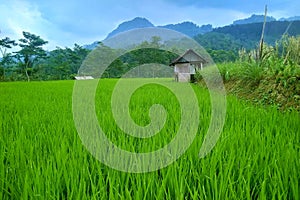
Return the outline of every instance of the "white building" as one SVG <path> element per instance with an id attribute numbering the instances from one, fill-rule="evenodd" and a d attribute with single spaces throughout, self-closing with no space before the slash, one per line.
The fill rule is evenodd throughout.
<path id="1" fill-rule="evenodd" d="M 89 80 L 94 79 L 92 76 L 75 76 L 75 80 Z"/>

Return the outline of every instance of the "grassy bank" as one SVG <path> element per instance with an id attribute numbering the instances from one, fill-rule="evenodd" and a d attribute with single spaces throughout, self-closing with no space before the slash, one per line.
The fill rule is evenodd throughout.
<path id="1" fill-rule="evenodd" d="M 265 45 L 262 52 L 262 56 L 259 58 L 259 52 L 255 50 L 248 52 L 242 49 L 239 53 L 239 60 L 232 63 L 225 63 L 217 65 L 228 93 L 231 93 L 250 101 L 262 105 L 270 105 L 281 110 L 295 110 L 300 111 L 300 37 L 289 37 L 285 36 L 274 46 Z M 197 78 L 204 87 L 205 84 L 200 73 L 198 73 Z M 209 73 L 210 68 L 206 68 L 207 73 Z"/>

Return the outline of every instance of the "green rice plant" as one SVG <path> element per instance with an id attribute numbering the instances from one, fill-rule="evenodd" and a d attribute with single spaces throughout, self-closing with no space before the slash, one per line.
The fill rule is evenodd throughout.
<path id="1" fill-rule="evenodd" d="M 74 125 L 72 110 L 72 93 L 74 81 L 52 81 L 50 82 L 24 82 L 0 83 L 0 199 L 7 199 L 300 199 L 299 183 L 300 153 L 300 132 L 299 113 L 294 111 L 283 113 L 272 107 L 257 106 L 229 95 L 227 99 L 227 110 L 226 121 L 221 137 L 212 151 L 203 160 L 198 157 L 199 151 L 211 119 L 211 106 L 208 89 L 192 85 L 198 100 L 200 115 L 200 123 L 195 140 L 185 153 L 177 160 L 169 166 L 153 172 L 136 174 L 117 171 L 97 161 L 83 145 Z M 154 84 L 146 85 L 135 92 L 132 97 L 130 104 L 131 115 L 135 122 L 144 125 L 149 123 L 148 113 L 150 104 L 158 103 L 164 106 L 168 112 L 166 127 L 153 138 L 148 141 L 131 137 L 122 132 L 114 121 L 110 109 L 110 94 L 118 80 L 113 78 L 100 81 L 96 96 L 96 112 L 99 122 L 112 142 L 129 151 L 147 152 L 161 147 L 168 143 L 176 134 L 180 112 L 177 101 L 173 94 L 165 88 Z M 134 84 L 139 79 L 128 79 Z"/>

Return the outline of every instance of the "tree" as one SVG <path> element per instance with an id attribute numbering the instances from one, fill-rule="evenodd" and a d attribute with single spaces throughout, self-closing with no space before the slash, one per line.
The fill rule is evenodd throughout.
<path id="1" fill-rule="evenodd" d="M 75 44 L 73 49 L 69 48 L 64 48 L 64 49 L 57 47 L 56 49 L 49 52 L 46 59 L 43 59 L 41 63 L 41 68 L 39 71 L 39 78 L 44 77 L 44 79 L 69 79 L 75 76 L 77 73 L 83 61 L 87 55 L 90 51 L 82 47 L 77 44 Z"/>
<path id="2" fill-rule="evenodd" d="M 21 50 L 17 52 L 17 57 L 21 63 L 22 69 L 24 71 L 28 81 L 30 81 L 29 73 L 27 72 L 31 71 L 33 66 L 36 61 L 42 58 L 46 57 L 46 51 L 41 47 L 49 42 L 47 42 L 40 38 L 40 36 L 35 35 L 28 32 L 23 32 L 23 37 L 25 38 L 18 40 L 20 41 L 19 45 L 21 48 Z"/>
<path id="3" fill-rule="evenodd" d="M 69 48 L 66 48 L 66 53 L 68 57 L 70 64 L 70 70 L 71 74 L 77 74 L 78 71 L 83 61 L 87 55 L 90 51 L 86 49 L 75 43 L 73 49 L 73 50 Z"/>
<path id="4" fill-rule="evenodd" d="M 7 54 L 7 49 L 12 48 L 12 46 L 13 46 L 17 45 L 13 39 L 12 41 L 9 37 L 5 37 L 5 38 L 0 40 L 0 53 L 1 51 L 2 58 L 6 56 Z"/>
<path id="5" fill-rule="evenodd" d="M 1 57 L 0 64 L 0 77 L 4 79 L 5 77 L 5 67 L 11 60 L 10 54 L 8 52 L 7 54 L 7 49 L 13 48 L 12 47 L 17 45 L 15 41 L 10 39 L 9 37 L 6 37 L 0 40 L 0 50 L 2 58 Z"/>
<path id="6" fill-rule="evenodd" d="M 43 68 L 39 71 L 40 73 L 40 78 L 43 77 L 45 78 L 43 79 L 56 79 L 54 80 L 61 79 L 66 79 L 70 73 L 70 66 L 69 62 L 70 62 L 65 49 L 62 49 L 58 47 L 56 49 L 49 52 L 47 59 L 43 60 L 42 67 Z"/>
<path id="7" fill-rule="evenodd" d="M 4 79 L 4 67 L 0 66 L 0 79 Z"/>

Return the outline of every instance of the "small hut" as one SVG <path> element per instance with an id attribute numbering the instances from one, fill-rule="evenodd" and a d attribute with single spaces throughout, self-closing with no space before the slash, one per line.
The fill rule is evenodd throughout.
<path id="1" fill-rule="evenodd" d="M 207 62 L 207 61 L 193 50 L 192 49 L 188 49 L 182 56 L 180 56 L 171 62 L 170 66 L 174 66 L 174 69 L 175 81 L 180 82 L 193 82 L 194 80 L 194 74 L 195 76 L 197 70 L 201 70 Z"/>

